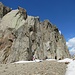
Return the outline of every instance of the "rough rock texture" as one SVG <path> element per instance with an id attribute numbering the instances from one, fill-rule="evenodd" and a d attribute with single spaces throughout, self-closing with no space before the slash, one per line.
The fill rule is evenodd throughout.
<path id="1" fill-rule="evenodd" d="M 6 14 L 12 10 L 8 7 L 6 6 L 5 6 L 0 2 L 0 18 L 1 18 Z"/>
<path id="2" fill-rule="evenodd" d="M 52 24 L 47 20 L 43 21 L 45 22 L 40 22 L 39 17 L 28 16 L 26 10 L 20 7 L 19 6 L 17 10 L 13 10 L 4 16 L 1 21 L 0 26 L 0 63 L 9 63 L 21 60 L 32 60 L 33 58 L 33 57 L 37 59 L 41 59 L 52 58 L 59 59 L 57 60 L 62 59 L 67 57 L 71 57 L 70 56 L 68 49 L 66 45 L 66 43 L 62 34 L 60 34 L 58 28 Z"/>

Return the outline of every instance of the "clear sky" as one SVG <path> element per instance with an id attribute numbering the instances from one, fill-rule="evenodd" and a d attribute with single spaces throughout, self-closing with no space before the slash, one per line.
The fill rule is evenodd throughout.
<path id="1" fill-rule="evenodd" d="M 44 19 L 49 19 L 50 21 L 51 22 L 57 26 L 60 31 L 61 31 L 65 38 L 68 43 L 70 39 L 73 39 L 74 41 L 75 35 L 75 0 L 0 0 L 3 4 L 12 8 L 13 9 L 17 9 L 18 6 L 20 6 L 26 9 L 29 16 L 30 15 L 35 16 L 39 16 L 41 21 L 46 20 Z"/>

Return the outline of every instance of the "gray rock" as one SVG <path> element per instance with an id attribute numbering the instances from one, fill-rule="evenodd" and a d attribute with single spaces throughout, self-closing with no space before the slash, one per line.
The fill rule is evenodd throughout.
<path id="1" fill-rule="evenodd" d="M 64 39 L 63 35 L 59 33 L 59 31 L 57 27 L 52 24 L 52 23 L 48 21 L 50 20 L 45 20 L 44 22 L 40 22 L 39 17 L 36 17 L 27 15 L 27 14 L 26 10 L 20 7 L 19 6 L 17 10 L 13 10 L 4 16 L 1 21 L 0 26 L 0 63 L 10 63 L 22 60 L 32 60 L 34 56 L 35 59 L 45 59 L 47 58 L 60 60 L 67 57 L 71 57 L 70 56 L 68 49 L 66 45 L 66 41 Z"/>
<path id="2" fill-rule="evenodd" d="M 0 1 L 0 18 L 1 18 L 9 12 L 11 11 L 11 8 L 10 8 L 6 6 L 4 6 Z"/>

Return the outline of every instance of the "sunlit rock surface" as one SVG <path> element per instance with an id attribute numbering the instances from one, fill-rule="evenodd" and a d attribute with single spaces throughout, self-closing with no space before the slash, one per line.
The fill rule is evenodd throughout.
<path id="1" fill-rule="evenodd" d="M 40 20 L 38 16 L 36 17 L 27 15 L 27 14 L 26 10 L 20 7 L 17 8 L 19 9 L 13 10 L 5 15 L 3 16 L 2 17 L 0 24 L 0 63 L 8 63 L 20 61 L 27 60 L 27 61 L 29 60 L 38 59 L 43 60 L 52 58 L 50 59 L 56 59 L 60 60 L 70 56 L 68 49 L 66 45 L 66 42 L 62 34 L 60 34 L 58 28 L 50 22 L 48 21 L 50 20 L 45 20 L 42 22 L 40 22 Z"/>

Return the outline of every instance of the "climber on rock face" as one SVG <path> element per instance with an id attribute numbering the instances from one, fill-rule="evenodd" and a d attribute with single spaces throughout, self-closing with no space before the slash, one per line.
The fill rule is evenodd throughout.
<path id="1" fill-rule="evenodd" d="M 34 61 L 35 60 L 34 55 L 32 59 Z"/>

